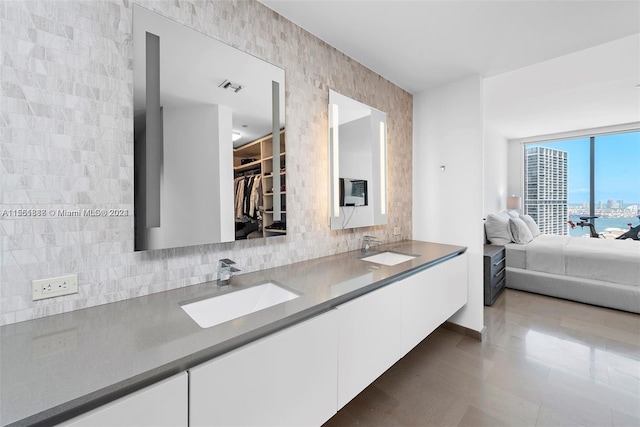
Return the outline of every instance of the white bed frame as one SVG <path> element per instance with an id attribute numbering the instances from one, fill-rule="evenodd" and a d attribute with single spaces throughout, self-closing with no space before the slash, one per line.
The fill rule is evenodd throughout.
<path id="1" fill-rule="evenodd" d="M 506 267 L 506 287 L 514 289 L 576 301 L 640 314 L 640 287 L 575 277 L 551 274 L 512 267 Z"/>

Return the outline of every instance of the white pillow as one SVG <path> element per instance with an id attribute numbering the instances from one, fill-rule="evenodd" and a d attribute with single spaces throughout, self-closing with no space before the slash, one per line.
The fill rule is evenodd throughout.
<path id="1" fill-rule="evenodd" d="M 520 215 L 519 218 L 522 219 L 529 229 L 530 230 L 533 237 L 534 238 L 538 237 L 541 233 L 535 221 L 531 216 L 527 214 L 528 215 Z"/>
<path id="2" fill-rule="evenodd" d="M 503 215 L 489 214 L 485 221 L 485 229 L 488 241 L 495 245 L 504 245 L 512 241 L 511 233 L 509 229 L 509 219 Z"/>
<path id="3" fill-rule="evenodd" d="M 514 242 L 520 244 L 525 244 L 530 242 L 533 240 L 533 236 L 531 232 L 523 220 L 519 218 L 509 218 L 509 225 Z"/>
<path id="4" fill-rule="evenodd" d="M 514 210 L 508 210 L 506 211 L 502 211 L 505 213 L 510 217 L 513 218 L 519 218 L 520 215 L 518 211 Z"/>

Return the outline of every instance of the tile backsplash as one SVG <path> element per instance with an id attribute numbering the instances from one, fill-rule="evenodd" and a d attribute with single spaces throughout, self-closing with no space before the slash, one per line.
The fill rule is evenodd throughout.
<path id="1" fill-rule="evenodd" d="M 1 242 L 0 325 L 22 321 L 215 280 L 218 258 L 232 258 L 247 272 L 356 249 L 362 234 L 373 234 L 384 241 L 410 239 L 412 214 L 412 96 L 256 1 L 143 0 L 76 0 L 60 1 L 0 0 L 1 65 L 2 69 L 1 102 L 0 236 Z M 287 185 L 288 236 L 166 250 L 134 252 L 133 185 L 133 91 L 132 6 L 136 3 L 285 69 L 286 77 Z M 386 112 L 388 125 L 389 221 L 386 226 L 331 232 L 328 220 L 328 186 L 327 102 L 330 88 Z M 79 294 L 31 302 L 31 279 L 78 273 Z M 76 217 L 72 212 L 84 209 L 125 209 L 129 214 L 122 217 Z"/>

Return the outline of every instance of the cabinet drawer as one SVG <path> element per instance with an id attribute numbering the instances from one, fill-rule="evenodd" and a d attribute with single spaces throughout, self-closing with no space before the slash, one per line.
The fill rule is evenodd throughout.
<path id="1" fill-rule="evenodd" d="M 492 304 L 505 287 L 506 279 L 506 277 L 503 277 L 502 279 L 491 285 L 490 294 L 490 301 Z"/>
<path id="2" fill-rule="evenodd" d="M 494 272 L 491 277 L 491 284 L 492 286 L 501 281 L 504 281 L 506 274 L 506 267 L 503 267 L 499 270 Z"/>
<path id="3" fill-rule="evenodd" d="M 506 251 L 504 247 L 491 245 L 485 245 L 484 254 L 484 305 L 492 305 L 493 303 L 505 287 L 506 283 Z"/>
<path id="4" fill-rule="evenodd" d="M 492 274 L 494 277 L 496 276 L 502 271 L 506 268 L 506 258 L 504 252 L 502 252 L 497 255 L 491 258 L 491 270 Z"/>

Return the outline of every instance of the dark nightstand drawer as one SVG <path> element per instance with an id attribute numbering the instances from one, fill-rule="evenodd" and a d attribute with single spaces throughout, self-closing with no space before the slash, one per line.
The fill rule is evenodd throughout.
<path id="1" fill-rule="evenodd" d="M 484 304 L 488 306 L 492 305 L 500 294 L 504 289 L 506 282 L 506 251 L 504 246 L 488 245 L 484 245 Z"/>
<path id="2" fill-rule="evenodd" d="M 492 280 L 499 275 L 504 273 L 506 268 L 506 259 L 507 258 L 498 256 L 498 261 L 493 258 L 491 260 L 491 270 Z"/>

